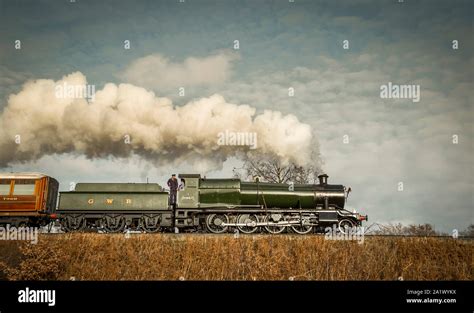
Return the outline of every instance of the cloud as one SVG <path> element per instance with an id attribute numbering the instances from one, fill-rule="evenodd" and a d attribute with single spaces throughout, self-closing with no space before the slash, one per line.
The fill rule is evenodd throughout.
<path id="1" fill-rule="evenodd" d="M 19 93 L 10 96 L 7 107 L 0 116 L 0 165 L 4 166 L 10 163 L 36 160 L 47 155 L 73 153 L 93 158 L 126 157 L 137 155 L 158 164 L 195 164 L 197 169 L 204 171 L 221 167 L 223 162 L 230 157 L 250 153 L 250 143 L 243 142 L 224 145 L 220 145 L 218 139 L 220 134 L 227 131 L 231 132 L 250 133 L 257 138 L 257 153 L 278 157 L 284 162 L 293 162 L 304 165 L 310 162 L 313 154 L 318 156 L 317 145 L 310 126 L 301 122 L 293 115 L 270 110 L 257 114 L 255 108 L 248 105 L 239 105 L 228 102 L 218 94 L 191 101 L 181 106 L 174 106 L 170 99 L 157 97 L 153 93 L 143 88 L 128 84 L 117 85 L 109 83 L 95 93 L 95 101 L 89 103 L 84 97 L 57 97 L 56 86 L 82 86 L 87 84 L 86 78 L 80 71 L 66 76 L 58 81 L 43 79 L 27 82 Z"/>
<path id="2" fill-rule="evenodd" d="M 228 51 L 222 51 L 217 53 L 203 58 L 193 57 L 188 57 L 182 63 L 174 62 L 159 53 L 153 54 L 134 60 L 119 76 L 123 81 L 147 88 L 153 90 L 164 90 L 177 89 L 181 87 L 187 87 L 219 84 L 225 81 L 231 76 L 233 64 L 239 57 L 238 54 Z"/>

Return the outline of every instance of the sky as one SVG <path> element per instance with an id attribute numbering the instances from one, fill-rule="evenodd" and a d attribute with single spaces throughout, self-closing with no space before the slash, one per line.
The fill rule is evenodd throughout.
<path id="1" fill-rule="evenodd" d="M 61 190 L 67 190 L 72 182 L 157 182 L 163 185 L 171 173 L 197 172 L 208 177 L 231 177 L 234 169 L 242 166 L 239 154 L 207 147 L 209 136 L 189 142 L 187 137 L 217 129 L 241 116 L 235 126 L 258 132 L 262 149 L 321 164 L 331 183 L 351 186 L 348 207 L 369 215 L 369 223 L 431 223 L 439 230 L 450 233 L 454 229 L 462 230 L 474 222 L 473 112 L 473 1 L 415 1 L 411 0 L 361 1 L 230 1 L 169 0 L 165 1 L 86 1 L 12 1 L 0 0 L 0 161 L 0 171 L 31 171 L 47 173 L 61 181 Z M 119 125 L 103 124 L 94 120 L 94 112 L 108 112 L 108 108 L 124 102 L 129 101 L 118 121 L 133 124 L 134 138 L 144 138 L 135 155 L 103 147 L 103 141 L 81 138 L 106 134 L 107 143 L 121 137 Z M 46 88 L 63 81 L 85 82 L 96 87 L 98 105 L 104 111 L 95 111 L 87 100 L 69 102 L 60 111 Z M 397 85 L 411 85 L 420 87 L 419 101 L 381 97 L 381 87 L 390 83 Z M 213 118 L 217 109 L 221 114 L 214 124 L 194 127 L 198 120 L 192 120 L 186 112 L 192 112 L 201 119 Z M 28 127 L 26 144 L 12 147 L 12 135 Z M 154 123 L 159 124 L 173 132 L 148 127 Z M 210 107 L 210 117 L 196 112 Z M 321 157 L 305 155 L 310 149 L 318 152 Z"/>

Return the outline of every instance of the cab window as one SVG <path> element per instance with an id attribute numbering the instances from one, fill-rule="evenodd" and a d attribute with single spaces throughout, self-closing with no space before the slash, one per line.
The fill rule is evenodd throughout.
<path id="1" fill-rule="evenodd" d="M 8 195 L 10 194 L 10 190 L 11 180 L 1 179 L 0 180 L 0 195 Z"/>
<path id="2" fill-rule="evenodd" d="M 15 195 L 34 195 L 35 191 L 35 181 L 33 180 L 15 180 L 14 188 L 13 193 Z"/>

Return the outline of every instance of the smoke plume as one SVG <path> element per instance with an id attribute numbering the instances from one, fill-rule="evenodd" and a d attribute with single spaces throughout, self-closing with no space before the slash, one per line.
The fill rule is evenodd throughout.
<path id="1" fill-rule="evenodd" d="M 285 162 L 291 162 L 303 165 L 310 163 L 312 156 L 317 155 L 317 145 L 310 126 L 301 122 L 293 115 L 284 115 L 280 112 L 267 110 L 257 114 L 256 109 L 248 105 L 238 105 L 226 102 L 222 96 L 216 94 L 209 97 L 192 101 L 182 106 L 174 106 L 169 98 L 156 97 L 154 93 L 133 85 L 107 83 L 103 89 L 95 91 L 94 101 L 81 97 L 58 97 L 57 85 L 79 86 L 87 84 L 85 76 L 79 72 L 75 72 L 57 81 L 43 79 L 27 82 L 18 94 L 10 95 L 7 105 L 0 116 L 0 167 L 19 162 L 35 161 L 45 155 L 70 153 L 75 154 L 83 154 L 90 158 L 125 157 L 135 154 L 151 161 L 155 164 L 204 163 L 210 168 L 218 169 L 227 158 L 232 156 L 241 157 L 248 153 L 276 156 Z M 237 145 L 222 145 L 218 143 L 218 135 L 231 132 L 256 134 L 256 150 Z"/>

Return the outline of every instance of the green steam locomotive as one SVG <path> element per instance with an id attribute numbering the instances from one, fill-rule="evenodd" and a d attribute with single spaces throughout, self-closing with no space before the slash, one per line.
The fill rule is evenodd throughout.
<path id="1" fill-rule="evenodd" d="M 63 230 L 68 231 L 101 230 L 107 232 L 122 232 L 128 230 L 150 232 L 205 232 L 217 234 L 237 231 L 248 234 L 260 232 L 275 234 L 289 232 L 304 234 L 323 231 L 326 227 L 336 225 L 341 232 L 345 232 L 348 227 L 360 226 L 367 216 L 345 210 L 344 206 L 350 190 L 341 185 L 331 185 L 327 183 L 328 175 L 319 175 L 319 184 L 281 184 L 261 182 L 244 182 L 238 179 L 213 179 L 203 178 L 197 174 L 182 174 L 178 176 L 185 181 L 184 189 L 177 191 L 177 202 L 171 205 L 168 194 L 159 184 L 131 183 L 78 183 L 73 191 L 61 192 L 57 214 Z"/>

